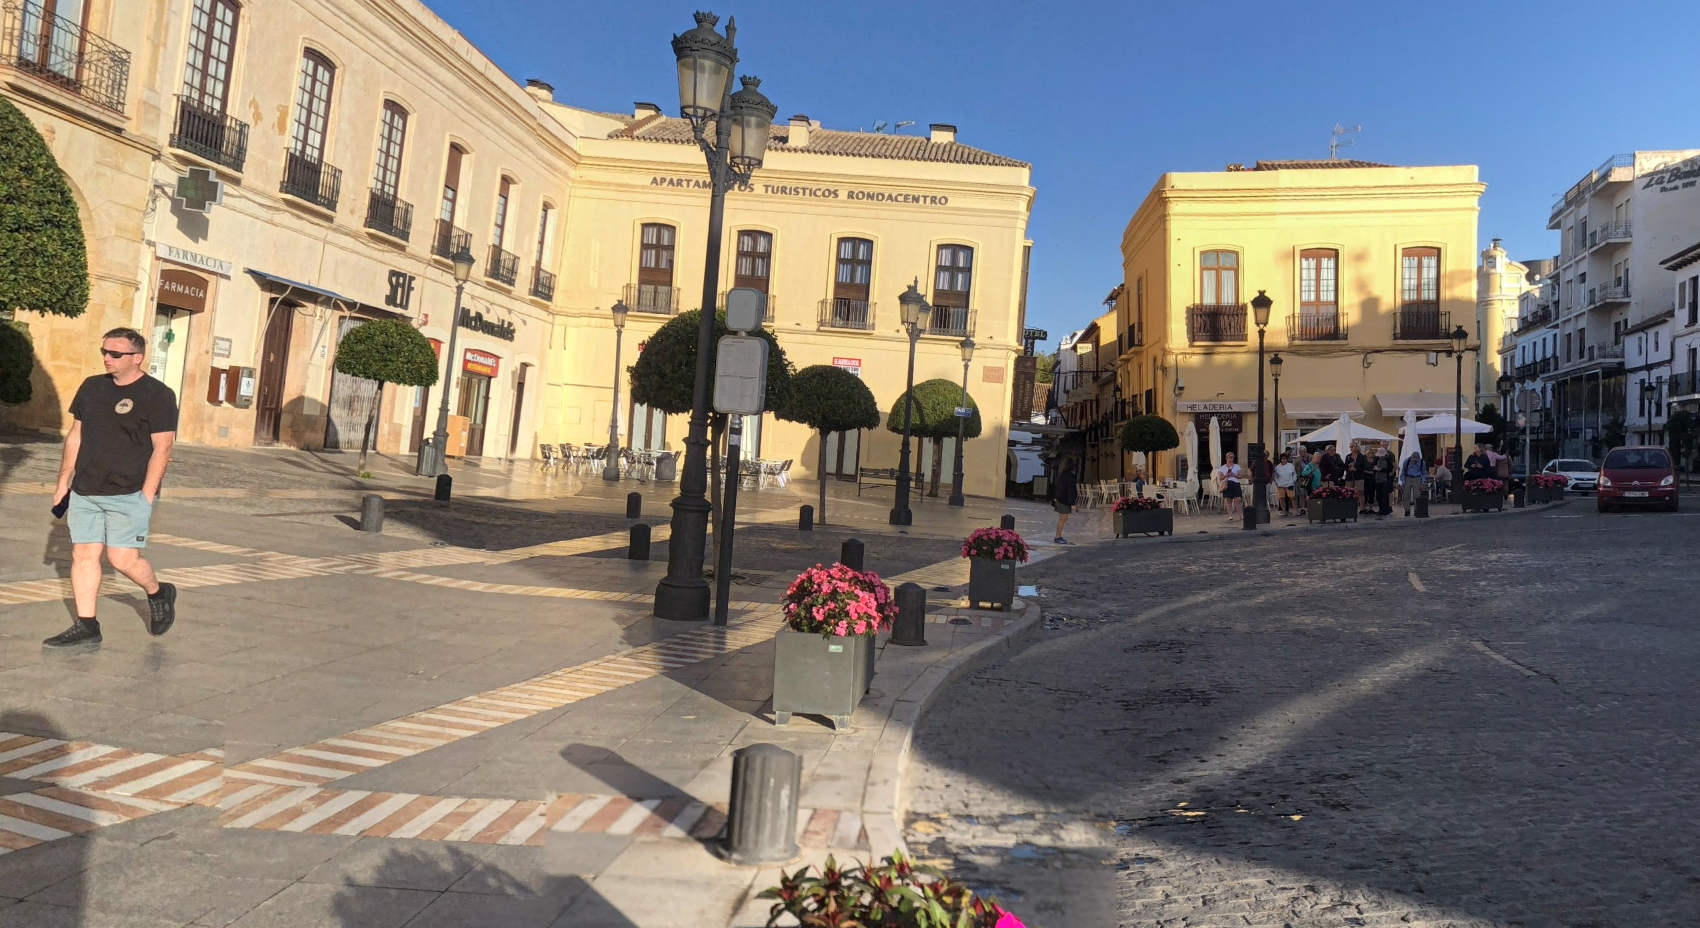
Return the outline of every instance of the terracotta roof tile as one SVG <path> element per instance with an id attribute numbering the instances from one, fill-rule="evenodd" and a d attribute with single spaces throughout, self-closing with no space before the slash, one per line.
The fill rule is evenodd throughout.
<path id="1" fill-rule="evenodd" d="M 1259 171 L 1305 169 L 1384 168 L 1397 167 L 1392 165 L 1349 159 L 1330 160 L 1326 159 L 1301 160 L 1289 160 L 1257 161 L 1250 170 Z"/>
<path id="2" fill-rule="evenodd" d="M 771 148 L 805 153 L 994 166 L 1029 167 L 1027 163 L 954 142 L 935 143 L 927 137 L 844 131 L 818 128 L 810 129 L 808 146 L 793 148 L 789 146 L 789 126 L 777 124 L 772 127 Z M 694 144 L 688 121 L 680 118 L 650 116 L 640 120 L 633 120 L 623 128 L 610 133 L 609 137 L 681 144 Z"/>

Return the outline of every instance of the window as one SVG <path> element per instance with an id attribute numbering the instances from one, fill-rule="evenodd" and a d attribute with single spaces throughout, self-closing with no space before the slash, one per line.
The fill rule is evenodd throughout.
<path id="1" fill-rule="evenodd" d="M 1205 251 L 1200 256 L 1200 302 L 1209 305 L 1228 305 L 1237 303 L 1237 253 L 1230 251 Z"/>
<path id="2" fill-rule="evenodd" d="M 238 6 L 229 0 L 196 0 L 191 15 L 189 47 L 185 69 L 183 95 L 190 103 L 204 112 L 221 114 L 225 112 L 235 33 L 238 20 Z"/>
<path id="3" fill-rule="evenodd" d="M 552 219 L 553 207 L 545 203 L 541 208 L 536 245 L 535 265 L 541 269 L 545 264 L 546 245 Z"/>
<path id="4" fill-rule="evenodd" d="M 772 253 L 772 234 L 751 229 L 738 232 L 734 274 L 734 287 L 754 289 L 765 294 L 769 293 Z"/>
<path id="5" fill-rule="evenodd" d="M 1700 275 L 1690 277 L 1686 283 L 1686 300 L 1679 299 L 1679 305 L 1685 302 L 1687 314 L 1687 324 L 1692 326 L 1700 323 Z"/>
<path id="6" fill-rule="evenodd" d="M 1564 359 L 1566 363 L 1570 362 L 1573 356 L 1572 351 L 1572 333 L 1565 333 L 1564 338 Z"/>
<path id="7" fill-rule="evenodd" d="M 499 183 L 495 207 L 494 222 L 492 237 L 492 244 L 497 248 L 503 248 L 505 239 L 505 229 L 512 182 L 508 177 L 502 177 Z"/>
<path id="8" fill-rule="evenodd" d="M 1142 274 L 1136 279 L 1135 298 L 1136 331 L 1140 336 L 1140 343 L 1143 344 L 1143 326 L 1145 315 L 1145 278 Z"/>
<path id="9" fill-rule="evenodd" d="M 451 144 L 446 165 L 439 220 L 450 225 L 454 225 L 458 204 L 458 190 L 465 152 L 459 145 Z"/>
<path id="10" fill-rule="evenodd" d="M 869 297 L 871 281 L 873 242 L 858 238 L 843 238 L 838 241 L 837 260 L 833 296 L 833 324 L 838 327 L 867 328 L 872 324 L 869 310 Z"/>
<path id="11" fill-rule="evenodd" d="M 959 245 L 943 245 L 938 248 L 932 305 L 965 308 L 969 305 L 974 249 Z"/>
<path id="12" fill-rule="evenodd" d="M 1587 354 L 1587 339 L 1586 328 L 1577 329 L 1577 355 L 1579 359 Z"/>
<path id="13" fill-rule="evenodd" d="M 638 282 L 638 305 L 631 308 L 644 312 L 672 313 L 673 296 L 674 254 L 676 231 L 672 225 L 652 223 L 642 225 Z"/>
<path id="14" fill-rule="evenodd" d="M 1337 277 L 1338 259 L 1337 252 L 1330 250 L 1308 250 L 1301 252 L 1300 285 L 1301 314 L 1307 316 L 1334 315 L 1337 311 Z"/>
<path id="15" fill-rule="evenodd" d="M 1407 248 L 1402 251 L 1401 272 L 1401 302 L 1404 307 L 1421 306 L 1438 309 L 1439 250 L 1434 248 Z"/>
<path id="16" fill-rule="evenodd" d="M 309 49 L 303 54 L 298 85 L 295 122 L 292 134 L 292 150 L 296 155 L 316 161 L 324 160 L 329 112 L 335 72 L 334 66 L 322 54 Z"/>
<path id="17" fill-rule="evenodd" d="M 391 198 L 397 195 L 408 117 L 407 111 L 394 101 L 386 101 L 382 109 L 374 182 L 374 189 Z"/>

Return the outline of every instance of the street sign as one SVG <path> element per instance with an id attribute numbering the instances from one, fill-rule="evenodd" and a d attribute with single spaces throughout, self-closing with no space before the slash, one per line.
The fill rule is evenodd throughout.
<path id="1" fill-rule="evenodd" d="M 765 305 L 766 295 L 756 289 L 744 287 L 732 289 L 726 293 L 726 317 L 728 329 L 738 332 L 748 332 L 761 328 L 765 314 Z"/>
<path id="2" fill-rule="evenodd" d="M 762 413 L 765 403 L 766 378 L 768 363 L 768 344 L 763 338 L 729 334 L 719 340 L 717 351 L 713 404 L 716 411 L 724 414 L 757 415 Z"/>
<path id="3" fill-rule="evenodd" d="M 1519 415 L 1516 421 L 1517 428 L 1526 428 L 1528 419 L 1525 416 Z"/>
<path id="4" fill-rule="evenodd" d="M 1540 392 L 1530 389 L 1525 389 L 1518 394 L 1518 411 L 1525 413 L 1532 412 L 1539 407 L 1541 396 Z"/>
<path id="5" fill-rule="evenodd" d="M 973 414 L 973 409 L 970 407 L 959 406 L 955 408 L 954 413 L 955 417 L 960 418 L 971 418 Z"/>

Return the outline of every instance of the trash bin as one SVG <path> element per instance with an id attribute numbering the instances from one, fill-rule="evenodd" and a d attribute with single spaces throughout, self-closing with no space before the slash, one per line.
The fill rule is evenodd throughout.
<path id="1" fill-rule="evenodd" d="M 657 457 L 655 461 L 654 474 L 654 480 L 658 482 L 674 482 L 677 478 L 678 452 Z"/>

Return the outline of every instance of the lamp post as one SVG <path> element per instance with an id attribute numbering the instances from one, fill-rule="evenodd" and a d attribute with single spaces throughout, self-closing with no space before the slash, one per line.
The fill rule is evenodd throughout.
<path id="1" fill-rule="evenodd" d="M 1257 296 L 1250 300 L 1258 336 L 1257 405 L 1257 447 L 1251 458 L 1253 473 L 1253 509 L 1255 517 L 1247 521 L 1244 527 L 1253 529 L 1257 524 L 1268 520 L 1268 495 L 1267 453 L 1264 410 L 1264 375 L 1266 326 L 1269 322 L 1273 301 L 1264 290 L 1259 290 Z"/>
<path id="2" fill-rule="evenodd" d="M 1514 386 L 1514 380 L 1508 371 L 1502 373 L 1496 382 L 1498 393 L 1501 398 L 1500 408 L 1499 410 L 1502 423 L 1506 421 L 1506 417 L 1511 404 L 1511 397 Z M 1503 453 L 1505 448 L 1496 447 L 1496 451 Z M 1515 425 L 1514 418 L 1510 420 Z M 1504 443 L 1503 436 L 1500 444 Z"/>
<path id="3" fill-rule="evenodd" d="M 725 36 L 716 31 L 718 16 L 698 11 L 695 28 L 671 40 L 677 60 L 682 115 L 690 124 L 692 133 L 707 161 L 711 194 L 692 408 L 679 495 L 673 500 L 668 572 L 655 589 L 654 615 L 665 620 L 700 620 L 708 617 L 711 591 L 703 576 L 707 529 L 712 507 L 707 497 L 710 402 L 709 366 L 712 362 L 725 195 L 733 184 L 746 184 L 762 161 L 776 107 L 759 92 L 759 79 L 742 77 L 742 90 L 731 93 L 731 77 L 739 59 L 735 45 L 735 20 L 729 19 Z M 706 135 L 710 122 L 715 128 L 712 142 Z"/>
<path id="4" fill-rule="evenodd" d="M 948 501 L 949 505 L 962 508 L 965 504 L 963 491 L 964 479 L 963 466 L 965 422 L 967 417 L 957 414 L 958 432 L 954 455 L 954 471 L 952 491 Z M 965 337 L 959 344 L 964 370 L 960 407 L 968 407 L 967 385 L 971 360 L 976 346 L 971 337 Z"/>
<path id="5" fill-rule="evenodd" d="M 618 420 L 620 408 L 620 395 L 621 361 L 623 332 L 629 309 L 623 302 L 617 300 L 611 308 L 613 322 L 616 332 L 616 351 L 614 362 L 613 398 L 609 426 L 609 440 L 603 477 L 607 481 L 616 481 L 620 479 L 619 457 L 620 443 L 618 429 Z"/>
<path id="6" fill-rule="evenodd" d="M 1457 455 L 1457 473 L 1454 477 L 1456 486 L 1461 486 L 1463 461 L 1462 448 L 1462 364 L 1463 356 L 1468 339 L 1468 333 L 1460 323 L 1450 334 L 1452 348 L 1450 352 L 1456 360 L 1455 401 L 1455 447 Z"/>
<path id="7" fill-rule="evenodd" d="M 420 461 L 421 466 L 428 464 L 429 474 L 423 474 L 424 467 L 415 468 L 424 475 L 435 477 L 448 473 L 446 452 L 448 437 L 449 393 L 453 383 L 453 373 L 464 288 L 471 275 L 475 261 L 469 250 L 463 249 L 452 257 L 453 276 L 456 283 L 454 310 L 450 320 L 450 329 L 437 423 L 432 440 L 431 461 Z"/>
<path id="8" fill-rule="evenodd" d="M 918 292 L 918 277 L 899 298 L 902 320 L 909 338 L 908 366 L 906 381 L 902 439 L 900 449 L 900 460 L 894 504 L 888 518 L 889 524 L 900 526 L 912 525 L 912 513 L 909 506 L 911 475 L 911 437 L 915 357 L 921 321 L 930 311 L 929 303 Z"/>
<path id="9" fill-rule="evenodd" d="M 1275 425 L 1274 430 L 1277 434 L 1277 440 L 1280 440 L 1280 420 L 1279 383 L 1284 362 L 1280 354 L 1276 353 L 1269 358 L 1268 365 L 1273 385 L 1272 406 L 1275 410 Z M 1286 451 L 1284 446 L 1277 451 Z"/>

